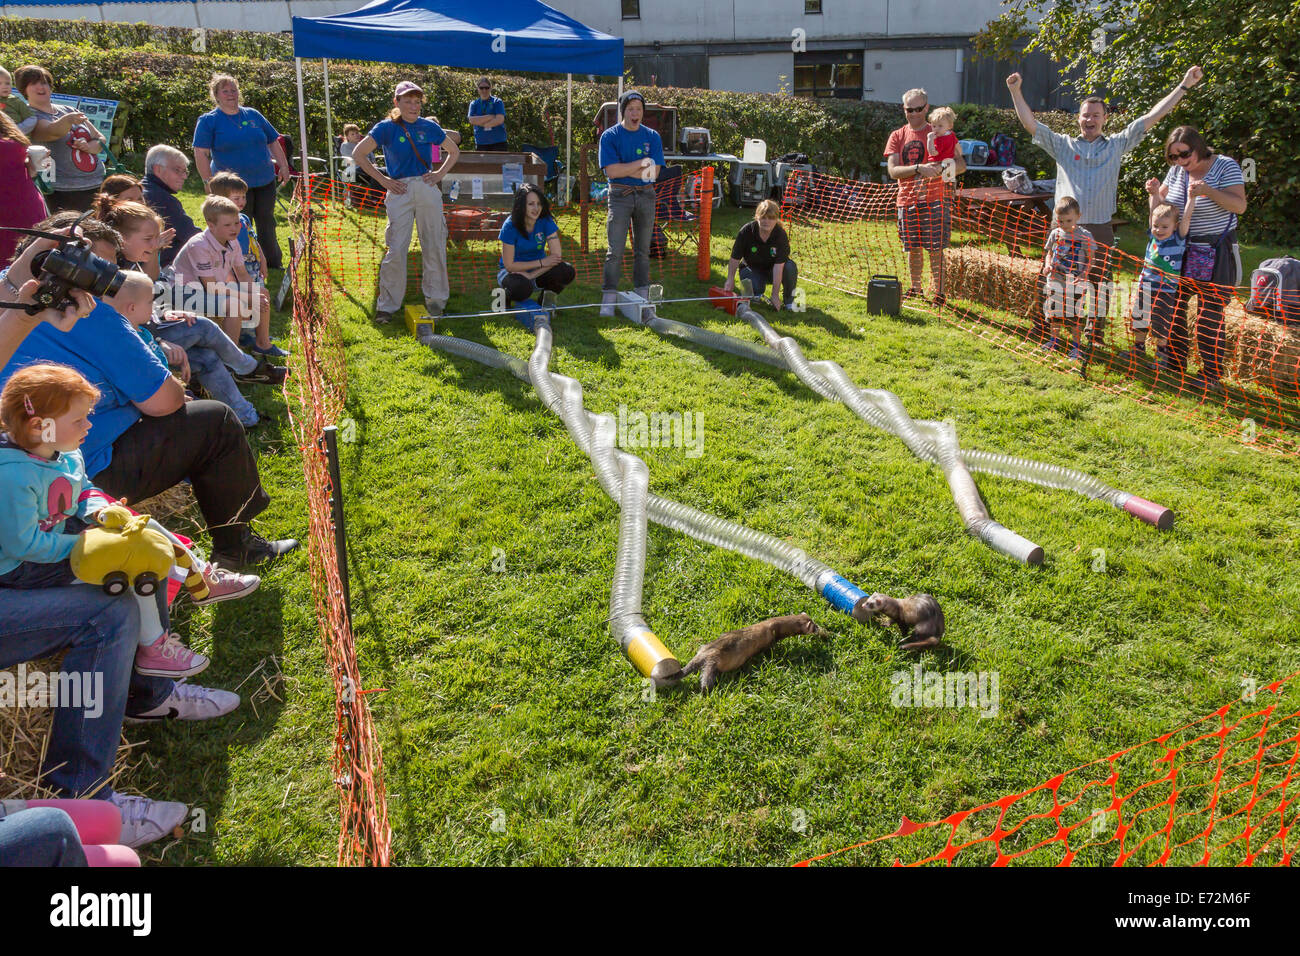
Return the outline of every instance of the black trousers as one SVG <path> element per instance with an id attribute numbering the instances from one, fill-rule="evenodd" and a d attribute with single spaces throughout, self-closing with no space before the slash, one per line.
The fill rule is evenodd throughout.
<path id="1" fill-rule="evenodd" d="M 247 197 L 246 212 L 254 222 L 258 240 L 267 261 L 267 268 L 282 269 L 282 256 L 276 234 L 275 210 L 277 181 L 273 180 L 269 184 L 248 190 Z"/>
<path id="2" fill-rule="evenodd" d="M 774 266 L 752 268 L 747 263 L 740 267 L 738 278 L 750 278 L 755 296 L 762 296 L 772 281 Z M 797 265 L 791 258 L 784 263 L 782 274 L 782 296 L 784 305 L 788 305 L 792 302 L 797 283 Z"/>
<path id="3" fill-rule="evenodd" d="M 531 279 L 519 274 L 509 274 L 502 280 L 502 287 L 507 293 L 508 304 L 529 299 L 538 288 L 558 294 L 574 281 L 576 274 L 574 267 L 566 262 L 561 262 L 540 274 L 535 279 Z"/>
<path id="4" fill-rule="evenodd" d="M 502 142 L 500 143 L 482 145 L 477 145 L 474 147 L 475 151 L 494 151 L 509 152 L 507 142 Z"/>
<path id="5" fill-rule="evenodd" d="M 117 498 L 126 497 L 130 505 L 157 494 L 188 478 L 210 533 L 214 550 L 232 550 L 239 544 L 246 523 L 266 508 L 270 499 L 261 486 L 255 459 L 242 427 L 233 411 L 223 403 L 203 400 L 188 402 L 171 415 L 159 417 L 143 416 L 114 442 L 111 464 L 92 478 L 95 484 Z"/>

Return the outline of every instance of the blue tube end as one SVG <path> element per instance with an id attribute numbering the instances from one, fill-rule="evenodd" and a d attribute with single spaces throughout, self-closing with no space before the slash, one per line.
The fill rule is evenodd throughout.
<path id="1" fill-rule="evenodd" d="M 524 328 L 531 332 L 535 330 L 535 325 L 537 321 L 548 317 L 548 313 L 535 300 L 529 299 L 522 302 L 516 303 L 512 315 Z"/>
<path id="2" fill-rule="evenodd" d="M 821 594 L 832 606 L 844 613 L 851 615 L 854 607 L 860 599 L 868 595 L 864 591 L 840 575 L 833 575 L 822 588 Z"/>

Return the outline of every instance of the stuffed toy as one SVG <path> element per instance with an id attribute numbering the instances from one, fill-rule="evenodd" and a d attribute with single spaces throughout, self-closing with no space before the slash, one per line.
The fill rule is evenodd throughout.
<path id="1" fill-rule="evenodd" d="M 82 581 L 101 586 L 107 594 L 115 596 L 125 593 L 128 588 L 145 597 L 153 595 L 175 565 L 187 570 L 185 585 L 196 600 L 207 597 L 208 589 L 200 570 L 203 563 L 149 516 L 135 514 L 123 505 L 113 504 L 102 509 L 95 517 L 101 527 L 91 527 L 80 535 L 70 557 L 72 572 Z"/>

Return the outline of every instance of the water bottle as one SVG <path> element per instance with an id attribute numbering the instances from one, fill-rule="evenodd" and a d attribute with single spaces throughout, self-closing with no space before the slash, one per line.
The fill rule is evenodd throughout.
<path id="1" fill-rule="evenodd" d="M 455 180 L 452 184 L 449 190 L 448 195 L 449 201 L 453 203 L 457 201 L 460 187 L 460 180 Z"/>

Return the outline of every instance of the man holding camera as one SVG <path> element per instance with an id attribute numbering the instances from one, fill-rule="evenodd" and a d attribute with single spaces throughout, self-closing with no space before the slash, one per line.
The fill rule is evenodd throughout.
<path id="1" fill-rule="evenodd" d="M 125 318 L 110 306 L 97 300 L 92 313 L 66 331 L 45 321 L 29 332 L 0 373 L 0 385 L 19 367 L 38 361 L 58 362 L 73 367 L 101 390 L 101 398 L 93 413 L 93 426 L 82 449 L 87 471 L 96 485 L 114 496 L 136 502 L 160 493 L 188 477 L 212 538 L 213 562 L 238 570 L 294 549 L 296 540 L 268 541 L 252 533 L 248 522 L 269 504 L 242 426 L 228 406 L 216 401 L 187 401 L 182 383 L 155 357 Z M 54 240 L 38 239 L 26 244 L 0 284 L 0 297 L 13 302 L 31 277 L 36 256 L 57 246 Z M 89 219 L 80 226 L 92 252 L 103 260 L 85 272 L 116 270 L 117 233 Z M 70 225 L 66 212 L 37 226 L 48 230 Z M 52 277 L 48 271 L 37 277 L 48 283 Z"/>

